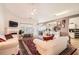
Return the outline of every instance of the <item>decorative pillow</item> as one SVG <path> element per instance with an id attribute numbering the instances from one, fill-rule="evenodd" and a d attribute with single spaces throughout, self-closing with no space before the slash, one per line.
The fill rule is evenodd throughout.
<path id="1" fill-rule="evenodd" d="M 1 37 L 3 40 L 7 40 L 6 39 L 4 35 L 0 35 L 0 39 Z"/>
<path id="2" fill-rule="evenodd" d="M 1 38 L 0 37 L 0 42 L 4 42 L 5 40 Z"/>
<path id="3" fill-rule="evenodd" d="M 6 34 L 5 37 L 7 40 L 13 38 L 12 34 Z"/>

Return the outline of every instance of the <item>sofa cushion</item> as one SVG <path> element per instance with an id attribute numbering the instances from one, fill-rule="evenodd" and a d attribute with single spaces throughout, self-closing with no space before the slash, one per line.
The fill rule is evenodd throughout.
<path id="1" fill-rule="evenodd" d="M 38 39 L 34 39 L 33 41 L 36 47 L 36 48 L 40 54 L 45 55 L 56 55 L 60 53 L 65 49 L 67 48 L 68 37 L 64 36 L 66 37 L 60 37 L 53 39 L 55 40 L 50 40 L 46 41 Z"/>

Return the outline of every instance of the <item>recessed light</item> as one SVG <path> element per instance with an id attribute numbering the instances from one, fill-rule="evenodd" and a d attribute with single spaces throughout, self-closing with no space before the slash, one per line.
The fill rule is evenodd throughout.
<path id="1" fill-rule="evenodd" d="M 33 11 L 31 14 L 32 15 L 34 15 Z"/>

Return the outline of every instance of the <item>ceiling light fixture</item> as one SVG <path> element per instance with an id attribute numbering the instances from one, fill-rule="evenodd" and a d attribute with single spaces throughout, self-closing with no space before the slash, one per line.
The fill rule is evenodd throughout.
<path id="1" fill-rule="evenodd" d="M 33 9 L 31 13 L 31 15 L 34 15 L 35 14 L 37 9 Z"/>

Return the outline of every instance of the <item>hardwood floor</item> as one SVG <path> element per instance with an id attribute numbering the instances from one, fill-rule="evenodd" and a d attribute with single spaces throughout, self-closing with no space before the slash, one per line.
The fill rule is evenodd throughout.
<path id="1" fill-rule="evenodd" d="M 72 46 L 76 47 L 74 48 L 79 48 L 79 38 L 77 39 L 71 39 L 71 42 Z"/>
<path id="2" fill-rule="evenodd" d="M 71 45 L 76 48 L 77 48 L 77 51 L 72 55 L 79 55 L 79 38 L 77 39 L 71 39 Z"/>

